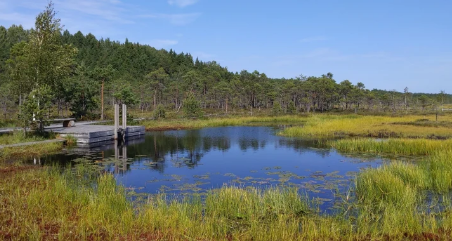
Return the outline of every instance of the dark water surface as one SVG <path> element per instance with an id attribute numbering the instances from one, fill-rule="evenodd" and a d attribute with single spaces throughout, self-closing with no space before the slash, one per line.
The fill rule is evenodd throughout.
<path id="1" fill-rule="evenodd" d="M 78 158 L 83 157 L 87 158 L 100 169 L 113 173 L 119 183 L 140 193 L 153 193 L 164 192 L 169 193 L 192 192 L 201 192 L 226 185 L 265 187 L 281 185 L 290 185 L 299 187 L 301 192 L 307 194 L 318 201 L 322 210 L 332 206 L 333 200 L 339 198 L 334 193 L 345 193 L 347 189 L 353 185 L 353 176 L 362 168 L 379 166 L 383 161 L 379 159 L 371 159 L 347 157 L 338 153 L 333 149 L 320 148 L 316 141 L 281 137 L 275 135 L 277 128 L 267 127 L 219 127 L 194 130 L 189 130 L 154 132 L 148 132 L 144 137 L 129 141 L 126 145 L 115 148 L 114 144 L 85 148 L 78 147 L 67 151 L 67 153 L 47 157 L 36 161 L 45 164 L 58 163 L 67 164 Z"/>

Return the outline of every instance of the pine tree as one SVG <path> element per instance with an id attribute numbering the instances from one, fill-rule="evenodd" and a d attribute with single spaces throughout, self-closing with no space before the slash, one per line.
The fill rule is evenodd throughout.
<path id="1" fill-rule="evenodd" d="M 183 105 L 185 116 L 190 118 L 197 117 L 201 117 L 202 115 L 200 104 L 198 100 L 197 101 L 193 92 L 188 92 L 187 97 L 184 102 Z"/>

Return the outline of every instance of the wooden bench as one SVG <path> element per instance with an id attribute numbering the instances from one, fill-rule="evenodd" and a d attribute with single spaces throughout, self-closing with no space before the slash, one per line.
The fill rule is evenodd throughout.
<path id="1" fill-rule="evenodd" d="M 55 122 L 63 122 L 63 127 L 74 127 L 75 125 L 75 118 L 62 118 L 60 119 L 54 119 L 50 121 Z"/>

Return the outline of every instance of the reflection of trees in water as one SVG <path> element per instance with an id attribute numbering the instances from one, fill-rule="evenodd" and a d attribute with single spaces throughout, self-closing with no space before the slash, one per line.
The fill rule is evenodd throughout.
<path id="1" fill-rule="evenodd" d="M 289 147 L 296 151 L 300 153 L 309 152 L 313 152 L 323 157 L 329 156 L 331 149 L 327 146 L 323 144 L 316 140 L 291 139 L 280 138 L 278 142 L 279 145 L 285 147 Z"/>
<path id="2" fill-rule="evenodd" d="M 151 169 L 163 173 L 170 160 L 175 167 L 182 167 L 195 168 L 206 154 L 212 150 L 228 151 L 233 144 L 237 144 L 240 150 L 244 151 L 251 150 L 257 151 L 265 148 L 269 144 L 274 145 L 275 148 L 283 147 L 287 147 L 301 153 L 306 152 L 314 152 L 322 156 L 329 156 L 330 150 L 321 145 L 318 141 L 295 139 L 290 139 L 273 135 L 265 129 L 257 129 L 217 128 L 211 132 L 203 130 L 195 130 L 156 132 L 147 133 L 143 138 L 131 145 L 127 146 L 126 154 L 121 153 L 124 151 L 121 146 L 115 152 L 114 148 L 105 152 L 102 156 L 100 151 L 92 152 L 90 159 L 101 165 L 104 161 L 103 156 L 107 157 L 118 156 L 122 157 L 125 155 L 132 158 L 135 163 L 142 163 Z M 123 158 L 118 158 L 119 160 L 105 164 L 107 170 L 109 165 L 113 168 L 112 172 L 121 173 L 130 171 L 131 162 Z M 45 159 L 44 163 L 54 162 L 69 163 L 76 158 L 82 157 L 79 155 L 68 155 L 62 154 L 49 157 Z"/>
<path id="3" fill-rule="evenodd" d="M 238 143 L 241 151 L 247 151 L 248 149 L 252 149 L 255 151 L 265 148 L 266 144 L 267 144 L 266 140 L 262 140 L 245 138 L 239 138 Z"/>

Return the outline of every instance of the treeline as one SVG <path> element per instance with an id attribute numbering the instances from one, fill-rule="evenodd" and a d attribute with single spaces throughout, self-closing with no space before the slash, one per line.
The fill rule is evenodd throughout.
<path id="1" fill-rule="evenodd" d="M 405 110 L 423 111 L 427 109 L 437 108 L 443 103 L 452 103 L 452 96 L 440 91 L 436 94 L 411 93 L 407 87 L 404 91 L 368 90 L 363 83 L 352 84 L 349 80 L 336 81 L 331 73 L 316 77 L 301 76 L 290 79 L 269 79 L 264 73 L 243 71 L 234 73 L 214 61 L 202 62 L 188 53 L 178 53 L 172 50 L 156 49 L 148 45 L 130 42 L 126 39 L 123 43 L 106 39 L 98 39 L 92 34 L 83 35 L 80 31 L 74 34 L 59 29 L 57 23 L 55 37 L 47 47 L 49 52 L 39 55 L 33 62 L 22 60 L 37 55 L 31 47 L 42 29 L 27 30 L 15 25 L 8 28 L 0 26 L 0 104 L 4 118 L 13 118 L 28 95 L 37 85 L 47 84 L 53 92 L 51 104 L 57 107 L 59 116 L 69 113 L 78 118 L 84 116 L 99 117 L 101 102 L 102 88 L 104 88 L 105 105 L 111 105 L 115 102 L 126 103 L 137 109 L 144 111 L 152 111 L 159 108 L 178 111 L 183 107 L 187 96 L 194 96 L 200 108 L 227 112 L 246 109 L 251 112 L 257 109 L 271 109 L 274 114 L 307 112 L 344 111 L 360 111 L 383 112 Z M 22 74 L 33 68 L 49 74 L 40 77 L 32 73 Z M 65 69 L 61 74 L 51 67 Z M 57 62 L 48 61 L 51 57 L 58 58 Z M 54 13 L 52 9 L 41 14 Z M 28 46 L 30 54 L 24 50 Z M 52 65 L 38 67 L 34 65 Z M 62 54 L 53 53 L 57 50 Z M 60 61 L 66 62 L 59 66 Z"/>

